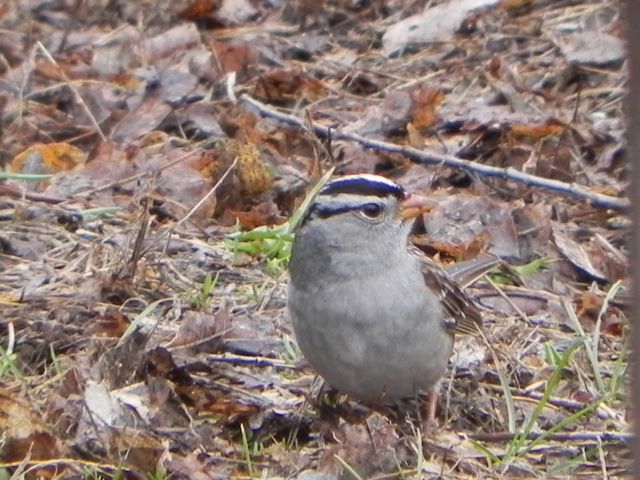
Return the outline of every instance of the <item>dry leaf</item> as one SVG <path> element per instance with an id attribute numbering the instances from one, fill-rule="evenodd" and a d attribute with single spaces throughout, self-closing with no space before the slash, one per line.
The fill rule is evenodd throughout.
<path id="1" fill-rule="evenodd" d="M 30 147 L 15 157 L 9 165 L 9 170 L 15 172 L 26 174 L 54 174 L 58 172 L 71 170 L 86 163 L 87 155 L 82 150 L 68 143 L 51 143 L 49 144 L 39 144 Z"/>
<path id="2" fill-rule="evenodd" d="M 315 79 L 304 72 L 291 69 L 273 69 L 260 76 L 256 84 L 254 95 L 259 98 L 269 102 L 282 103 L 292 102 L 302 99 L 309 101 L 317 100 L 326 94 L 328 90 L 321 81 Z"/>
<path id="3" fill-rule="evenodd" d="M 444 98 L 444 94 L 440 90 L 427 87 L 414 89 L 411 93 L 413 104 L 411 110 L 411 122 L 414 127 L 420 130 L 426 129 L 435 124 L 438 120 L 437 108 Z"/>
<path id="4" fill-rule="evenodd" d="M 243 145 L 238 145 L 236 150 L 237 162 L 236 173 L 241 187 L 243 191 L 250 195 L 257 195 L 271 188 L 272 184 L 272 177 L 265 163 L 259 150 L 254 144 L 247 143 Z"/>

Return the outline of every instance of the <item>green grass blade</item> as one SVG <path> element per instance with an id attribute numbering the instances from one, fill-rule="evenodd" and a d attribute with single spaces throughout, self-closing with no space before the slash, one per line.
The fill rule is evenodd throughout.
<path id="1" fill-rule="evenodd" d="M 294 213 L 291 218 L 288 224 L 288 233 L 293 233 L 317 194 L 320 190 L 333 174 L 335 170 L 335 167 L 331 167 L 314 186 L 309 192 L 302 203 Z"/>
<path id="2" fill-rule="evenodd" d="M 40 174 L 25 174 L 12 172 L 0 171 L 0 180 L 14 180 L 30 182 L 35 182 L 48 180 L 54 175 Z"/>
<path id="3" fill-rule="evenodd" d="M 582 409 L 561 420 L 550 428 L 542 433 L 528 444 L 518 455 L 525 455 L 538 445 L 546 440 L 550 435 L 567 427 L 574 423 L 584 416 L 594 411 L 602 403 L 603 399 L 598 399 Z"/>
<path id="4" fill-rule="evenodd" d="M 573 306 L 566 300 L 562 302 L 563 306 L 569 317 L 575 329 L 584 345 L 587 356 L 591 365 L 594 376 L 594 380 L 599 394 L 604 396 L 606 390 L 602 376 L 599 362 L 597 352 L 593 347 L 593 342 L 590 341 L 574 311 Z"/>
<path id="5" fill-rule="evenodd" d="M 507 456 L 511 458 L 520 455 L 524 444 L 541 414 L 559 383 L 562 372 L 577 349 L 584 344 L 583 339 L 576 339 L 571 345 L 564 354 L 548 380 L 545 390 L 542 397 L 539 402 L 524 428 L 509 444 Z"/>

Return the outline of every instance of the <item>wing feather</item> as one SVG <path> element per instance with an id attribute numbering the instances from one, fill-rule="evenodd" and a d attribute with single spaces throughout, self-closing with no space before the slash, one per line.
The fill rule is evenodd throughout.
<path id="1" fill-rule="evenodd" d="M 444 317 L 444 326 L 451 334 L 460 333 L 477 335 L 482 327 L 482 317 L 478 308 L 462 289 L 450 276 L 446 270 L 420 252 L 414 254 L 419 255 L 421 270 L 427 287 L 435 294 L 439 296 L 442 304 Z"/>

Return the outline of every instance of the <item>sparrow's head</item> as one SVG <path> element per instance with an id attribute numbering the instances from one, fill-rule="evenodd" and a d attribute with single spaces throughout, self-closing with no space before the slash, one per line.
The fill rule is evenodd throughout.
<path id="1" fill-rule="evenodd" d="M 297 235 L 306 239 L 310 238 L 317 244 L 317 248 L 332 248 L 348 251 L 360 250 L 364 254 L 375 249 L 381 249 L 389 252 L 398 248 L 406 248 L 407 238 L 416 217 L 432 209 L 436 204 L 423 197 L 409 193 L 397 183 L 380 176 L 363 174 L 336 178 L 323 186 L 306 213 L 298 229 Z"/>

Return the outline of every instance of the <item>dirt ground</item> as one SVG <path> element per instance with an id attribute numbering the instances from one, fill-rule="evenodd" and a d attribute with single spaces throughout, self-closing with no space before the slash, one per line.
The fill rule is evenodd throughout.
<path id="1" fill-rule="evenodd" d="M 137 479 L 297 478 L 303 480 L 345 478 L 630 478 L 628 393 L 629 173 L 624 112 L 628 76 L 623 38 L 624 12 L 619 1 L 517 0 L 382 1 L 378 0 L 214 0 L 125 2 L 120 0 L 0 1 L 0 349 L 0 479 L 42 478 Z M 377 173 L 436 200 L 438 207 L 419 221 L 412 240 L 421 250 L 446 266 L 487 253 L 501 258 L 502 266 L 466 287 L 485 316 L 482 336 L 460 336 L 440 389 L 436 430 L 423 431 L 419 398 L 394 407 L 362 404 L 322 385 L 297 348 L 286 308 L 287 268 L 294 225 L 313 189 L 328 174 Z"/>

